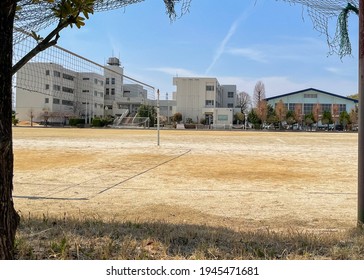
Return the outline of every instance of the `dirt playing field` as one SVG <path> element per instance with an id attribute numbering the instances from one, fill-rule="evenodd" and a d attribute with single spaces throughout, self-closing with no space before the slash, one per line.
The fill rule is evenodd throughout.
<path id="1" fill-rule="evenodd" d="M 151 221 L 156 220 L 175 223 L 227 226 L 237 229 L 254 228 L 329 230 L 349 228 L 356 226 L 357 204 L 357 133 L 345 133 L 224 131 L 162 130 L 160 134 L 160 147 L 157 146 L 157 130 L 82 129 L 27 127 L 13 127 L 15 163 L 14 185 L 15 207 L 24 216 L 30 214 L 35 215 L 76 216 L 80 215 L 121 220 Z"/>

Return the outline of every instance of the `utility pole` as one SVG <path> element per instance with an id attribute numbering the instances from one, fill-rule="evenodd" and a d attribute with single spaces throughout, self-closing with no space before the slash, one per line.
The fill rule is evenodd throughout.
<path id="1" fill-rule="evenodd" d="M 359 3 L 359 89 L 359 111 L 358 152 L 358 222 L 358 227 L 363 227 L 364 223 L 364 167 L 364 0 L 360 0 Z"/>

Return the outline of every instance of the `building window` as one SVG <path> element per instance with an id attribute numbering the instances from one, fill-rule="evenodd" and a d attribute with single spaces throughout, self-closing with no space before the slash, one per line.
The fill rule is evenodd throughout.
<path id="1" fill-rule="evenodd" d="M 321 111 L 324 112 L 326 111 L 331 113 L 331 104 L 321 104 Z"/>
<path id="2" fill-rule="evenodd" d="M 109 88 L 106 88 L 106 93 L 104 94 L 109 95 Z"/>
<path id="3" fill-rule="evenodd" d="M 45 87 L 46 90 L 49 90 L 50 87 L 49 84 L 46 84 Z"/>
<path id="4" fill-rule="evenodd" d="M 71 106 L 73 106 L 73 102 L 68 100 L 62 100 L 62 105 Z"/>
<path id="5" fill-rule="evenodd" d="M 109 78 L 106 78 L 106 84 L 109 84 Z"/>
<path id="6" fill-rule="evenodd" d="M 228 121 L 228 115 L 218 115 L 218 121 Z"/>
<path id="7" fill-rule="evenodd" d="M 46 75 L 49 76 L 50 74 L 50 70 L 46 70 Z"/>
<path id="8" fill-rule="evenodd" d="M 234 98 L 234 92 L 228 92 L 228 98 Z"/>
<path id="9" fill-rule="evenodd" d="M 317 94 L 304 94 L 304 98 L 308 98 L 315 99 L 317 98 Z"/>
<path id="10" fill-rule="evenodd" d="M 339 104 L 339 114 L 342 112 L 346 111 L 346 104 Z"/>
<path id="11" fill-rule="evenodd" d="M 49 102 L 49 98 L 45 98 L 45 103 L 48 104 Z"/>
<path id="12" fill-rule="evenodd" d="M 296 103 L 289 103 L 288 106 L 288 110 L 294 112 L 295 110 Z"/>
<path id="13" fill-rule="evenodd" d="M 214 85 L 206 85 L 206 91 L 214 91 Z"/>
<path id="14" fill-rule="evenodd" d="M 89 78 L 88 77 L 84 77 L 83 80 L 89 80 Z"/>
<path id="15" fill-rule="evenodd" d="M 113 87 L 111 90 L 111 95 L 115 95 L 115 89 Z"/>
<path id="16" fill-rule="evenodd" d="M 111 81 L 111 82 L 114 86 L 115 82 L 115 78 L 112 78 Z"/>
<path id="17" fill-rule="evenodd" d="M 214 100 L 206 100 L 205 103 L 206 106 L 214 106 Z"/>
<path id="18" fill-rule="evenodd" d="M 53 71 L 54 77 L 61 77 L 61 73 L 58 71 Z"/>
<path id="19" fill-rule="evenodd" d="M 312 113 L 314 104 L 309 103 L 305 103 L 304 106 L 304 113 L 303 111 L 304 115 L 306 115 Z"/>
<path id="20" fill-rule="evenodd" d="M 228 103 L 227 106 L 229 108 L 234 108 L 234 104 L 232 103 Z"/>
<path id="21" fill-rule="evenodd" d="M 74 90 L 71 88 L 66 87 L 62 87 L 62 91 L 65 92 L 70 93 L 74 93 Z"/>
<path id="22" fill-rule="evenodd" d="M 68 74 L 63 73 L 63 78 L 68 80 L 73 81 L 74 79 L 74 77 Z"/>
<path id="23" fill-rule="evenodd" d="M 54 98 L 53 100 L 53 104 L 60 104 L 60 99 Z"/>
<path id="24" fill-rule="evenodd" d="M 62 90 L 61 89 L 60 85 L 56 85 L 54 84 L 53 86 L 53 90 L 58 91 Z"/>

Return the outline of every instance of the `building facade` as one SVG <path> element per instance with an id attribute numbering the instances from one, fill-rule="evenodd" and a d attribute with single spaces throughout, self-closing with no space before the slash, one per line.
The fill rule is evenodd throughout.
<path id="1" fill-rule="evenodd" d="M 320 109 L 320 115 L 325 111 L 329 112 L 337 117 L 341 112 L 345 111 L 349 113 L 357 107 L 358 100 L 353 99 L 335 94 L 312 88 L 302 90 L 285 94 L 272 97 L 266 99 L 269 104 L 275 108 L 276 104 L 281 101 L 285 104 L 287 110 L 294 111 L 298 105 L 301 109 L 302 115 L 307 115 L 313 112 L 313 109 L 316 104 L 318 104 Z"/>
<path id="2" fill-rule="evenodd" d="M 122 101 L 123 95 L 123 69 L 121 66 L 120 61 L 117 57 L 112 57 L 108 59 L 107 64 L 104 69 L 105 85 L 105 96 L 104 101 L 105 108 L 104 116 L 115 116 L 119 109 L 117 103 Z"/>
<path id="3" fill-rule="evenodd" d="M 176 90 L 174 94 L 174 99 L 176 102 L 176 106 L 175 111 L 182 114 L 183 122 L 188 122 L 190 121 L 198 123 L 203 122 L 208 125 L 214 124 L 229 125 L 233 123 L 234 108 L 236 107 L 236 85 L 221 85 L 216 78 L 181 77 L 175 77 L 173 80 L 173 85 L 176 86 Z"/>
<path id="4" fill-rule="evenodd" d="M 104 76 L 96 73 L 76 72 L 54 63 L 28 63 L 17 72 L 16 93 L 16 106 L 17 118 L 20 120 L 32 120 L 36 122 L 43 122 L 64 123 L 71 117 L 75 116 L 85 118 L 86 123 L 91 121 L 92 117 L 102 117 L 104 113 Z"/>

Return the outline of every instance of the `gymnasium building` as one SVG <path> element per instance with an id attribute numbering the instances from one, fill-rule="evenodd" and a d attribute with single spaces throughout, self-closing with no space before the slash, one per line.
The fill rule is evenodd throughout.
<path id="1" fill-rule="evenodd" d="M 286 108 L 291 111 L 295 111 L 296 105 L 301 106 L 301 111 L 304 116 L 312 112 L 315 105 L 319 104 L 321 109 L 321 113 L 325 111 L 331 112 L 333 116 L 336 113 L 338 116 L 341 112 L 345 111 L 349 114 L 357 106 L 358 100 L 342 96 L 335 94 L 312 88 L 306 89 L 289 93 L 268 98 L 265 99 L 269 104 L 275 108 L 276 104 L 281 101 L 285 104 Z M 334 108 L 336 108 L 337 112 L 334 112 Z"/>

